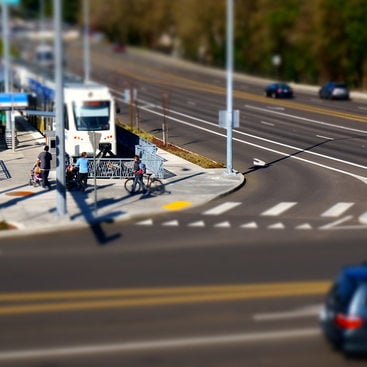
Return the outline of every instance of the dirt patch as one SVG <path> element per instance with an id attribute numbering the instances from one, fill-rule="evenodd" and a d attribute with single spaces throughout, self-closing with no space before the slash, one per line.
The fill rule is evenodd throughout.
<path id="1" fill-rule="evenodd" d="M 155 137 L 150 141 L 158 147 L 168 152 L 176 155 L 191 162 L 200 166 L 204 168 L 223 168 L 224 166 L 222 163 L 216 162 L 204 157 L 197 154 L 184 149 L 178 146 L 168 143 L 164 146 L 163 141 Z"/>
<path id="2" fill-rule="evenodd" d="M 8 223 L 5 221 L 0 221 L 0 231 L 3 230 L 12 230 L 17 229 L 17 227 L 13 225 Z"/>
<path id="3" fill-rule="evenodd" d="M 28 191 L 14 191 L 6 193 L 6 195 L 11 196 L 29 196 L 34 195 L 34 192 Z"/>

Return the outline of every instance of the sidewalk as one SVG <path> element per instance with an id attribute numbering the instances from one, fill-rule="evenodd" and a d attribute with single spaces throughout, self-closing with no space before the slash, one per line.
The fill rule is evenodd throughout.
<path id="1" fill-rule="evenodd" d="M 200 205 L 232 191 L 245 183 L 244 176 L 240 173 L 227 174 L 225 169 L 204 169 L 158 148 L 158 154 L 165 159 L 164 167 L 169 173 L 169 177 L 163 180 L 166 186 L 166 193 L 156 197 L 144 197 L 140 194 L 131 196 L 124 190 L 124 180 L 114 179 L 98 179 L 94 188 L 94 179 L 87 180 L 89 187 L 85 193 L 78 191 L 67 191 L 66 198 L 67 215 L 59 215 L 62 210 L 56 190 L 55 169 L 56 159 L 53 155 L 53 167 L 49 177 L 53 190 L 46 190 L 41 187 L 34 187 L 29 185 L 30 172 L 38 155 L 43 149 L 46 140 L 37 130 L 28 130 L 28 125 L 17 122 L 16 127 L 19 144 L 14 151 L 10 149 L 0 150 L 0 220 L 14 225 L 17 229 L 7 230 L 0 230 L 0 238 L 5 238 L 12 235 L 23 235 L 48 231 L 58 231 L 80 226 L 87 226 L 94 223 L 107 220 L 121 221 L 179 210 Z"/>

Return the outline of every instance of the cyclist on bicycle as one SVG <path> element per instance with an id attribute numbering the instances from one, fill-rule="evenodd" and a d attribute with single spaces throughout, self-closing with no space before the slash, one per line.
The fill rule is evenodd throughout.
<path id="1" fill-rule="evenodd" d="M 145 193 L 146 191 L 145 185 L 143 181 L 143 174 L 142 163 L 139 156 L 138 155 L 134 155 L 134 163 L 133 168 L 134 180 L 131 193 L 133 194 L 135 191 L 136 186 L 138 181 L 139 181 L 142 192 Z"/>

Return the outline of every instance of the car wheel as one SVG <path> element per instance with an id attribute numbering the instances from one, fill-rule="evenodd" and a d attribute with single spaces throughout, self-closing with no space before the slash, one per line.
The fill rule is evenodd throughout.
<path id="1" fill-rule="evenodd" d="M 276 92 L 273 92 L 271 96 L 273 97 L 271 98 L 277 98 L 277 96 Z"/>

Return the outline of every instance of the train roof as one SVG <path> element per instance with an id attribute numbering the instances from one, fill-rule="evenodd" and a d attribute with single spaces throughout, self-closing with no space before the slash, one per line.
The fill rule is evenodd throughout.
<path id="1" fill-rule="evenodd" d="M 35 81 L 38 85 L 42 85 L 49 90 L 55 90 L 55 73 L 51 70 L 45 70 L 41 68 L 34 67 L 30 68 L 29 65 L 18 64 L 16 68 L 19 74 L 22 74 L 22 80 L 18 82 L 23 86 L 31 84 L 30 83 Z M 73 91 L 71 90 L 82 91 L 80 90 L 89 91 L 99 91 L 104 93 L 109 92 L 109 88 L 106 86 L 98 83 L 94 81 L 85 81 L 80 77 L 74 74 L 63 72 L 63 83 L 64 91 L 68 90 Z"/>

